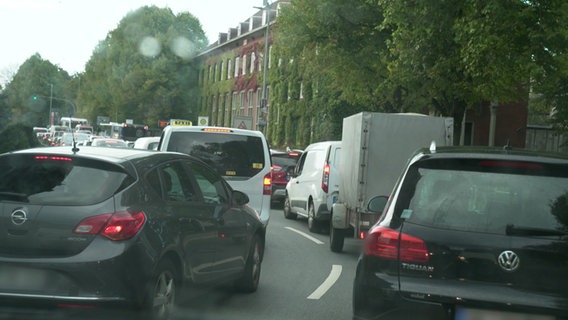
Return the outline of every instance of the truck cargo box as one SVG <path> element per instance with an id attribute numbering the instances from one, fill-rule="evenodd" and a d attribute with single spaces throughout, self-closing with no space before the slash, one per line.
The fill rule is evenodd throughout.
<path id="1" fill-rule="evenodd" d="M 343 122 L 342 141 L 343 159 L 339 168 L 341 180 L 339 196 L 339 202 L 343 202 L 349 209 L 363 209 L 371 198 L 378 195 L 389 195 L 402 169 L 413 152 L 420 148 L 428 147 L 434 140 L 438 146 L 452 145 L 453 139 L 453 118 L 435 117 L 418 114 L 398 113 L 394 114 L 363 112 L 344 118 Z"/>

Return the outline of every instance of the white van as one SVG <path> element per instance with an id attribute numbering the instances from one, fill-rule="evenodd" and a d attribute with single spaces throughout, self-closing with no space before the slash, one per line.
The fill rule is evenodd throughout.
<path id="1" fill-rule="evenodd" d="M 293 176 L 289 181 L 286 187 L 286 197 L 284 203 L 284 216 L 288 219 L 294 219 L 299 215 L 308 218 L 308 227 L 311 232 L 317 232 L 329 229 L 330 210 L 333 204 L 337 199 L 339 192 L 340 178 L 339 180 L 338 167 L 341 156 L 341 141 L 326 141 L 312 144 L 305 149 L 294 170 Z"/>
<path id="2" fill-rule="evenodd" d="M 249 205 L 258 212 L 261 220 L 265 226 L 268 224 L 270 212 L 271 192 L 272 187 L 271 178 L 271 159 L 268 144 L 263 134 L 259 131 L 245 130 L 232 128 L 218 127 L 188 126 L 168 126 L 163 129 L 158 147 L 159 151 L 172 151 L 184 153 L 197 157 L 205 162 L 223 176 L 233 189 L 246 193 L 250 199 Z"/>

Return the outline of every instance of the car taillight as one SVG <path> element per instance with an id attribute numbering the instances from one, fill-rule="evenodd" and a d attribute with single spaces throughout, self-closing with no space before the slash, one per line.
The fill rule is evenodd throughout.
<path id="1" fill-rule="evenodd" d="M 365 240 L 364 254 L 391 260 L 397 260 L 409 262 L 426 263 L 429 261 L 429 253 L 423 240 L 403 233 L 401 234 L 397 231 L 383 227 L 376 227 L 369 232 Z"/>
<path id="2" fill-rule="evenodd" d="M 323 191 L 327 193 L 329 189 L 329 185 L 328 187 L 329 181 L 330 167 L 328 163 L 325 163 L 322 176 L 322 180 L 321 187 Z"/>
<path id="3" fill-rule="evenodd" d="M 263 183 L 263 195 L 271 195 L 272 187 L 272 173 L 270 172 L 264 176 Z"/>
<path id="4" fill-rule="evenodd" d="M 99 234 L 111 240 L 116 241 L 131 239 L 142 227 L 146 218 L 143 212 L 117 212 L 113 214 L 105 214 L 89 217 L 82 220 L 75 228 L 73 232 L 79 234 Z"/>

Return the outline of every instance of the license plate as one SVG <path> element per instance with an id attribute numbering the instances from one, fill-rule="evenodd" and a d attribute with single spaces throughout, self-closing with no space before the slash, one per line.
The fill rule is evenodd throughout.
<path id="1" fill-rule="evenodd" d="M 542 315 L 528 314 L 507 312 L 490 310 L 475 309 L 463 308 L 457 307 L 454 320 L 485 320 L 489 319 L 494 320 L 553 320 L 556 318 L 552 316 Z"/>

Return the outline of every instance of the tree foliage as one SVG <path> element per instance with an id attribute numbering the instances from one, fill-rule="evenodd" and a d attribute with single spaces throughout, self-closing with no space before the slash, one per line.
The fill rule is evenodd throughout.
<path id="1" fill-rule="evenodd" d="M 196 108 L 195 103 L 197 94 L 195 83 L 197 72 L 193 64 L 192 59 L 196 53 L 207 45 L 207 40 L 199 22 L 194 16 L 187 12 L 174 15 L 169 8 L 141 7 L 123 18 L 116 29 L 110 31 L 106 39 L 100 42 L 87 64 L 85 73 L 81 76 L 81 88 L 78 98 L 81 114 L 94 121 L 98 116 L 108 116 L 114 121 L 123 122 L 127 119 L 132 119 L 137 123 L 146 123 L 154 126 L 161 120 L 173 118 L 186 118 L 196 120 Z"/>
<path id="2" fill-rule="evenodd" d="M 70 112 L 73 108 L 72 104 L 69 104 L 69 97 L 67 93 L 66 86 L 70 78 L 66 71 L 46 60 L 43 60 L 39 54 L 34 54 L 21 65 L 11 82 L 8 83 L 4 92 L 5 97 L 4 101 L 8 110 L 4 111 L 6 123 L 19 122 L 31 126 L 48 126 L 49 122 L 49 110 L 58 113 Z"/>
<path id="3" fill-rule="evenodd" d="M 275 37 L 280 55 L 296 58 L 300 65 L 302 79 L 326 79 L 325 93 L 334 98 L 336 111 L 347 105 L 355 113 L 358 105 L 370 111 L 417 111 L 434 113 L 459 119 L 466 108 L 475 108 L 486 101 L 504 103 L 528 99 L 529 89 L 539 93 L 543 99 L 557 108 L 557 121 L 568 121 L 568 103 L 563 98 L 568 88 L 566 51 L 567 41 L 568 5 L 562 0 L 507 0 L 503 1 L 455 0 L 424 1 L 416 0 L 355 0 L 347 2 L 339 0 L 292 0 L 292 5 L 285 8 L 279 18 Z"/>

